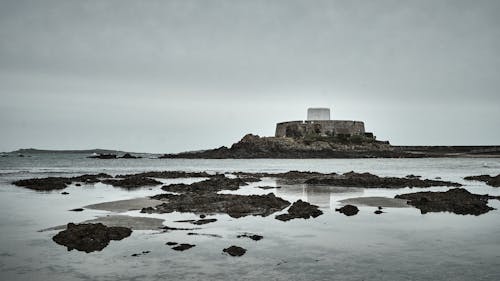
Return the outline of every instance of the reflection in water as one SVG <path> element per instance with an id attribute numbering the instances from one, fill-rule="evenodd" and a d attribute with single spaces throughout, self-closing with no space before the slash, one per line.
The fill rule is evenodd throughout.
<path id="1" fill-rule="evenodd" d="M 298 184 L 291 184 L 289 185 L 280 185 L 284 188 L 277 189 L 275 193 L 278 197 L 291 198 L 299 198 L 311 204 L 317 205 L 321 208 L 335 209 L 333 202 L 348 197 L 358 197 L 364 194 L 364 189 L 355 188 L 339 187 L 320 185 Z"/>

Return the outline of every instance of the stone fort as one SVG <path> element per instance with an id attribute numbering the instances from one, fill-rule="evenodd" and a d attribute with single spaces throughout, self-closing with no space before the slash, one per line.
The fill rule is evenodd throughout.
<path id="1" fill-rule="evenodd" d="M 307 120 L 303 121 L 289 121 L 278 123 L 276 127 L 275 137 L 281 137 L 302 138 L 309 135 L 332 136 L 341 136 L 346 137 L 359 136 L 371 138 L 374 138 L 373 134 L 365 132 L 364 124 L 362 121 L 342 120 L 330 120 L 330 108 L 309 108 L 307 112 Z"/>

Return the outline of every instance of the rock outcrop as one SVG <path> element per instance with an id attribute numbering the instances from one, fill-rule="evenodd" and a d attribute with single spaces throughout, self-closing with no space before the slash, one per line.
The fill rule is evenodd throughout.
<path id="1" fill-rule="evenodd" d="M 500 199 L 494 196 L 474 194 L 462 188 L 456 188 L 443 192 L 433 192 L 429 191 L 425 192 L 420 192 L 397 195 L 394 198 L 407 199 L 409 204 L 419 209 L 423 215 L 429 212 L 450 212 L 463 215 L 475 215 L 477 216 L 488 212 L 495 209 L 487 205 L 489 199 Z"/>
<path id="2" fill-rule="evenodd" d="M 69 223 L 66 230 L 63 230 L 53 237 L 53 241 L 61 245 L 66 246 L 69 251 L 74 249 L 88 253 L 103 250 L 108 245 L 111 240 L 121 240 L 131 235 L 132 231 L 130 228 L 122 227 L 108 227 L 100 223 L 85 223 L 79 224 Z"/>
<path id="3" fill-rule="evenodd" d="M 294 202 L 290 208 L 288 209 L 288 213 L 284 214 L 277 215 L 275 218 L 282 221 L 287 221 L 293 219 L 299 218 L 308 219 L 312 217 L 313 218 L 317 217 L 323 214 L 323 212 L 317 208 L 319 207 L 308 203 L 301 200 L 297 200 L 299 201 Z"/>
<path id="4" fill-rule="evenodd" d="M 466 180 L 472 180 L 485 182 L 486 184 L 491 186 L 494 187 L 500 187 L 500 174 L 496 175 L 498 176 L 483 175 L 475 176 L 470 176 L 463 178 Z"/>
<path id="5" fill-rule="evenodd" d="M 168 213 L 176 211 L 181 212 L 189 212 L 199 214 L 224 213 L 234 218 L 238 218 L 250 215 L 259 216 L 267 216 L 283 209 L 290 205 L 290 202 L 276 196 L 272 193 L 265 195 L 249 195 L 249 196 L 229 194 L 221 194 L 208 192 L 204 193 L 197 193 L 189 192 L 177 195 L 173 194 L 162 194 L 151 197 L 152 199 L 163 200 L 166 202 L 154 207 L 144 208 L 140 211 L 143 213 Z"/>

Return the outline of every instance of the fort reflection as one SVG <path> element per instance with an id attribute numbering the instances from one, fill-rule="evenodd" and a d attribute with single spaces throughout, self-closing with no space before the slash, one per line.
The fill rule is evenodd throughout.
<path id="1" fill-rule="evenodd" d="M 356 197 L 360 196 L 364 193 L 364 189 L 342 187 L 324 186 L 313 185 L 303 184 L 283 184 L 278 181 L 278 185 L 282 186 L 282 188 L 276 190 L 276 195 L 288 198 L 292 198 L 301 199 L 311 204 L 317 205 L 321 208 L 335 209 L 333 202 L 337 201 L 336 196 L 344 198 L 345 197 Z"/>

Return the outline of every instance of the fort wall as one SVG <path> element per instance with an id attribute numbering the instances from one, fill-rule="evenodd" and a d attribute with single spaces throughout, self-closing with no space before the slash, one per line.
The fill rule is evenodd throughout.
<path id="1" fill-rule="evenodd" d="M 347 135 L 351 136 L 358 135 L 365 135 L 364 123 L 360 121 L 344 120 L 316 120 L 312 121 L 309 120 L 305 121 L 292 121 L 277 123 L 276 128 L 275 137 L 292 137 L 297 138 L 312 134 L 329 136 L 340 135 Z"/>

